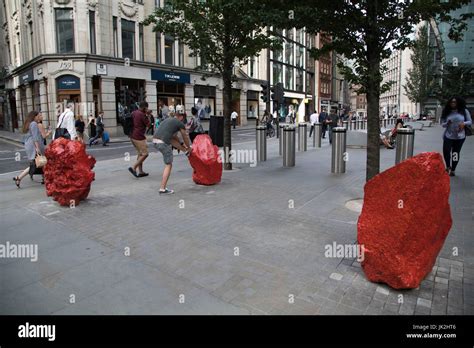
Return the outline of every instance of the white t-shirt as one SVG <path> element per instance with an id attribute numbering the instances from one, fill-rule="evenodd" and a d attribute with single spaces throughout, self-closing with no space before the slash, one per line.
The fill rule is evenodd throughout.
<path id="1" fill-rule="evenodd" d="M 237 112 L 233 111 L 235 112 L 232 112 L 231 117 L 231 119 L 236 119 L 238 116 Z"/>
<path id="2" fill-rule="evenodd" d="M 66 109 L 59 119 L 56 128 L 66 128 L 71 137 L 71 140 L 74 140 L 77 136 L 75 126 L 74 114 L 70 109 Z"/>
<path id="3" fill-rule="evenodd" d="M 313 125 L 318 122 L 319 118 L 319 117 L 318 113 L 314 113 L 310 115 L 310 121 L 311 125 Z"/>

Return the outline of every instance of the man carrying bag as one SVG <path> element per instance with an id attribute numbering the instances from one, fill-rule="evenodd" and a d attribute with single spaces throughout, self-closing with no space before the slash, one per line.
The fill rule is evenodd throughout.
<path id="1" fill-rule="evenodd" d="M 58 124 L 55 131 L 53 139 L 54 140 L 61 137 L 67 139 L 76 140 L 77 137 L 75 125 L 74 115 L 73 111 L 74 105 L 72 102 L 68 102 L 67 106 L 64 112 L 60 116 L 58 120 Z"/>

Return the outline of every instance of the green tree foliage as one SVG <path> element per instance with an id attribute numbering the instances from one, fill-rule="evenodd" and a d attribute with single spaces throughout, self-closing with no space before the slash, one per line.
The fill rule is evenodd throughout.
<path id="1" fill-rule="evenodd" d="M 412 69 L 408 69 L 408 76 L 406 84 L 403 86 L 407 96 L 413 103 L 420 103 L 420 110 L 424 110 L 424 104 L 429 97 L 434 87 L 435 83 L 434 74 L 435 76 L 435 68 L 433 67 L 434 57 L 434 51 L 430 47 L 428 39 L 428 29 L 426 24 L 419 28 L 418 35 L 413 45 L 413 51 L 411 58 L 413 65 Z"/>
<path id="2" fill-rule="evenodd" d="M 449 23 L 450 29 L 449 37 L 456 41 L 462 39 L 462 31 L 466 29 L 465 19 L 472 17 L 472 13 L 455 18 L 449 15 L 452 11 L 468 3 L 472 0 L 452 0 L 448 1 L 430 0 L 401 1 L 397 0 L 300 0 L 291 2 L 286 0 L 262 0 L 268 13 L 272 13 L 271 20 L 277 27 L 305 27 L 307 32 L 312 33 L 324 32 L 332 36 L 332 42 L 319 49 L 314 49 L 312 53 L 317 58 L 325 52 L 332 51 L 342 54 L 353 63 L 352 67 L 345 66 L 341 71 L 351 83 L 362 86 L 360 92 L 367 93 L 368 111 L 368 139 L 366 175 L 367 181 L 380 172 L 379 113 L 380 95 L 388 86 L 382 85 L 383 75 L 382 60 L 389 57 L 395 49 L 402 49 L 413 44 L 413 35 L 416 25 L 425 20 L 433 18 Z M 280 15 L 270 11 L 278 7 Z"/>
<path id="3" fill-rule="evenodd" d="M 474 95 L 474 65 L 461 64 L 458 66 L 445 65 L 442 71 L 441 71 L 435 76 L 442 77 L 442 82 L 433 86 L 432 93 L 438 100 L 442 104 L 446 103 L 446 101 L 454 96 L 459 96 L 466 99 L 470 96 Z"/>
<path id="4" fill-rule="evenodd" d="M 278 46 L 278 40 L 268 35 L 264 24 L 267 16 L 260 5 L 260 0 L 172 0 L 167 2 L 165 8 L 159 8 L 145 20 L 144 25 L 153 25 L 154 31 L 166 33 L 188 46 L 192 52 L 190 56 L 200 56 L 205 65 L 197 68 L 204 68 L 211 74 L 217 74 L 223 79 L 224 119 L 224 147 L 231 149 L 231 125 L 230 118 L 232 102 L 232 84 L 235 79 L 234 66 L 247 63 L 250 57 L 258 55 L 266 47 Z M 232 169 L 232 164 L 225 160 L 225 169 Z"/>

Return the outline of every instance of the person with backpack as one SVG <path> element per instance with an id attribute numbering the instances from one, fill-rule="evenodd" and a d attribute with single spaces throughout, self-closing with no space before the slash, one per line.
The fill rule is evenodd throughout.
<path id="1" fill-rule="evenodd" d="M 446 128 L 443 134 L 443 154 L 446 166 L 447 173 L 451 176 L 455 176 L 455 172 L 456 168 L 459 163 L 461 149 L 465 140 L 466 136 L 472 135 L 472 119 L 469 110 L 467 109 L 465 100 L 459 97 L 454 97 L 449 99 L 442 113 L 441 122 L 442 127 Z"/>
<path id="2" fill-rule="evenodd" d="M 204 132 L 203 128 L 198 116 L 198 110 L 194 107 L 191 108 L 191 113 L 192 115 L 190 119 L 186 124 L 186 128 L 188 131 L 189 136 L 192 144 L 193 141 L 194 142 L 195 137 L 200 134 L 203 134 Z"/>
<path id="3" fill-rule="evenodd" d="M 131 129 L 130 135 L 130 139 L 135 148 L 137 152 L 137 161 L 133 166 L 128 168 L 129 172 L 135 177 L 138 178 L 148 176 L 149 174 L 143 171 L 143 164 L 146 159 L 149 155 L 148 151 L 147 140 L 145 135 L 147 129 L 150 125 L 150 119 L 147 117 L 148 103 L 143 101 L 139 104 L 139 108 L 132 113 L 131 117 L 133 125 Z"/>

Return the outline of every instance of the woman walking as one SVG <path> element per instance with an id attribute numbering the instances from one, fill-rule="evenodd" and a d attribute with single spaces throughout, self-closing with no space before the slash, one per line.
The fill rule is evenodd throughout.
<path id="1" fill-rule="evenodd" d="M 443 111 L 441 119 L 442 127 L 446 128 L 443 137 L 443 153 L 446 165 L 446 170 L 450 176 L 455 176 L 455 171 L 460 159 L 460 152 L 466 137 L 466 126 L 472 126 L 472 121 L 470 113 L 467 109 L 465 100 L 459 97 L 452 97 L 447 103 Z"/>
<path id="2" fill-rule="evenodd" d="M 38 123 L 41 117 L 39 111 L 31 111 L 27 116 L 22 129 L 25 134 L 24 139 L 25 150 L 29 161 L 30 161 L 30 166 L 24 170 L 21 174 L 13 179 L 17 187 L 20 188 L 21 180 L 30 173 L 30 169 L 34 164 L 36 155 L 43 155 L 45 146 L 44 147 L 43 137 L 38 126 Z"/>
<path id="3" fill-rule="evenodd" d="M 85 123 L 83 120 L 82 116 L 83 115 L 77 114 L 75 118 L 76 118 L 75 123 L 75 127 L 78 139 L 80 142 L 84 143 L 84 139 Z"/>

